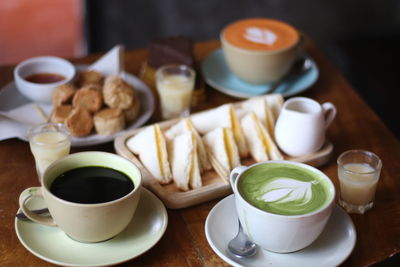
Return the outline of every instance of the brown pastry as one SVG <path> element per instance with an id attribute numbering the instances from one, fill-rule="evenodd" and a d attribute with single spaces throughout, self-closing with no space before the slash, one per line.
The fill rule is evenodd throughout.
<path id="1" fill-rule="evenodd" d="M 72 110 L 72 111 L 65 120 L 65 124 L 69 129 L 72 135 L 75 136 L 85 136 L 91 133 L 91 132 L 93 128 L 93 119 L 90 113 L 86 109 L 80 108 L 79 107 Z"/>
<path id="2" fill-rule="evenodd" d="M 100 110 L 103 104 L 103 97 L 101 92 L 91 85 L 88 85 L 78 90 L 75 94 L 72 101 L 74 108 L 79 107 L 83 108 L 87 110 L 92 113 L 94 113 Z"/>
<path id="3" fill-rule="evenodd" d="M 72 110 L 72 106 L 70 105 L 63 105 L 59 106 L 55 106 L 52 112 L 50 119 L 51 122 L 56 123 L 64 123 L 65 120 L 71 112 Z"/>
<path id="4" fill-rule="evenodd" d="M 52 100 L 53 106 L 59 106 L 67 103 L 70 102 L 70 101 L 76 92 L 77 91 L 75 87 L 71 84 L 67 84 L 63 85 L 56 87 L 52 95 Z"/>
<path id="5" fill-rule="evenodd" d="M 101 87 L 103 85 L 104 77 L 101 73 L 94 70 L 87 70 L 85 71 L 80 71 L 78 74 L 78 83 L 80 87 L 81 87 L 92 84 L 96 85 Z"/>
<path id="6" fill-rule="evenodd" d="M 106 108 L 98 112 L 94 117 L 94 125 L 96 130 L 98 134 L 103 135 L 110 135 L 124 129 L 125 125 L 125 118 L 123 113 L 121 109 Z"/>
<path id="7" fill-rule="evenodd" d="M 134 100 L 135 94 L 134 88 L 130 84 L 126 83 L 123 79 L 118 76 L 111 76 L 106 78 L 103 88 L 103 95 L 104 101 L 109 107 L 114 108 L 126 109 L 131 106 Z"/>
<path id="8" fill-rule="evenodd" d="M 140 111 L 140 102 L 138 98 L 136 97 L 135 97 L 133 102 L 131 106 L 126 109 L 123 110 L 124 115 L 125 117 L 125 121 L 127 122 L 131 122 L 135 120 L 138 116 Z"/>

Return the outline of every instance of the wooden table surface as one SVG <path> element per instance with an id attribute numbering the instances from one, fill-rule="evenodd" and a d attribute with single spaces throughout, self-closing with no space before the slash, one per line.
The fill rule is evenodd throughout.
<path id="1" fill-rule="evenodd" d="M 339 154 L 346 150 L 357 148 L 373 151 L 382 159 L 383 167 L 376 194 L 375 207 L 364 215 L 351 215 L 357 231 L 357 241 L 353 253 L 342 265 L 347 266 L 365 266 L 381 262 L 400 253 L 400 143 L 371 109 L 361 98 L 336 69 L 331 65 L 312 41 L 307 41 L 307 52 L 316 60 L 320 70 L 320 77 L 311 89 L 301 94 L 321 102 L 330 101 L 336 105 L 338 113 L 327 133 L 327 137 L 334 144 L 334 152 L 328 163 L 320 168 L 326 174 L 331 178 L 338 191 L 337 171 L 336 160 Z M 16 139 L 0 140 L 0 266 L 53 266 L 51 264 L 41 260 L 26 250 L 20 243 L 16 235 L 14 227 L 15 214 L 18 208 L 18 196 L 23 189 L 38 185 L 33 157 L 26 142 Z M 210 210 L 221 199 L 217 199 L 200 205 L 180 210 L 168 210 L 169 221 L 167 230 L 161 240 L 149 251 L 137 258 L 123 264 L 121 266 L 225 266 L 226 264 L 213 252 L 206 239 L 204 230 L 205 220 Z M 146 50 L 126 51 L 124 62 L 126 71 L 138 75 L 141 63 L 146 59 Z M 239 101 L 210 88 L 206 89 L 206 100 L 196 109 L 206 109 L 227 102 Z M 200 61 L 220 45 L 216 40 L 195 44 L 195 57 Z M 12 81 L 13 66 L 0 67 L 0 88 Z M 94 150 L 113 151 L 113 142 L 105 144 L 71 150 L 75 152 L 85 150 Z M 73 59 L 72 62 L 89 64 L 101 55 L 94 55 L 79 59 Z"/>

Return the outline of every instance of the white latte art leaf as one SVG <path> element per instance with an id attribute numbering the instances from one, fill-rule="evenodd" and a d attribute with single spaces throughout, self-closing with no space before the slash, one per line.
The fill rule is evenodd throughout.
<path id="1" fill-rule="evenodd" d="M 275 180 L 272 182 L 267 184 L 263 189 L 266 193 L 260 198 L 264 201 L 267 202 L 284 203 L 294 201 L 301 201 L 302 205 L 310 201 L 312 197 L 312 183 L 308 182 L 298 181 L 293 179 L 287 178 L 281 178 Z"/>
<path id="2" fill-rule="evenodd" d="M 277 35 L 271 31 L 266 29 L 262 29 L 257 27 L 251 27 L 246 29 L 246 32 L 244 37 L 250 41 L 257 43 L 259 43 L 268 45 L 272 45 L 277 39 Z"/>

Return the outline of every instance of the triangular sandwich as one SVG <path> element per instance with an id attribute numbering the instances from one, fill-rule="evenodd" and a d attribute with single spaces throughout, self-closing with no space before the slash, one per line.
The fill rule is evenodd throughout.
<path id="1" fill-rule="evenodd" d="M 247 146 L 243 133 L 243 130 L 234 110 L 232 104 L 226 104 L 213 109 L 192 115 L 191 118 L 193 125 L 200 134 L 205 134 L 219 127 L 227 127 L 231 128 L 236 143 L 238 147 L 241 159 L 247 157 L 249 152 Z"/>
<path id="2" fill-rule="evenodd" d="M 238 148 L 235 142 L 233 133 L 230 127 L 219 127 L 207 133 L 203 138 L 205 144 L 211 158 L 212 158 L 211 162 L 213 166 L 217 172 L 222 172 L 225 178 L 229 174 L 232 169 L 240 165 L 240 160 Z"/>
<path id="3" fill-rule="evenodd" d="M 200 171 L 202 172 L 208 170 L 210 170 L 212 167 L 209 161 L 207 154 L 206 149 L 202 140 L 199 134 L 195 128 L 194 128 L 190 119 L 188 118 L 184 118 L 177 123 L 172 126 L 164 133 L 166 138 L 170 141 L 172 140 L 177 136 L 183 133 L 188 131 L 193 132 L 194 135 L 196 139 L 197 148 L 198 155 L 200 162 Z"/>
<path id="4" fill-rule="evenodd" d="M 197 154 L 196 147 L 197 147 L 195 135 L 193 131 L 187 131 L 177 136 L 171 141 L 171 145 L 169 147 L 169 156 L 171 164 L 172 170 L 173 179 L 175 183 L 178 188 L 184 191 L 188 191 L 190 186 L 191 189 L 197 188 L 202 186 L 202 182 L 200 174 L 199 165 L 199 160 Z"/>
<path id="5" fill-rule="evenodd" d="M 164 137 L 160 129 L 158 124 L 154 124 L 143 129 L 137 134 L 129 139 L 128 138 L 127 144 L 128 148 L 134 153 L 138 155 L 141 162 L 152 175 L 162 184 L 166 184 L 170 182 L 172 178 L 168 157 L 166 142 Z"/>
<path id="6" fill-rule="evenodd" d="M 264 126 L 257 117 L 254 112 L 250 112 L 242 118 L 241 123 L 243 128 L 246 129 L 245 134 L 246 140 L 249 146 L 251 156 L 258 162 L 261 162 L 269 160 L 280 160 L 284 158 Z"/>

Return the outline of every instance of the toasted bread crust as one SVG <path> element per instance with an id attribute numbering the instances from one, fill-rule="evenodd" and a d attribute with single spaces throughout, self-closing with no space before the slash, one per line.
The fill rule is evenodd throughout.
<path id="1" fill-rule="evenodd" d="M 55 89 L 52 96 L 52 102 L 55 107 L 65 104 L 71 101 L 72 98 L 76 92 L 77 91 L 74 85 L 70 84 L 67 84 L 56 87 Z"/>
<path id="2" fill-rule="evenodd" d="M 107 108 L 100 111 L 94 116 L 94 125 L 96 130 L 98 134 L 103 135 L 110 135 L 117 132 L 121 130 L 125 127 L 125 118 L 123 113 L 122 110 L 118 109 Z"/>
<path id="3" fill-rule="evenodd" d="M 94 87 L 90 85 L 82 88 L 77 91 L 74 96 L 72 101 L 74 108 L 80 107 L 85 109 L 92 113 L 94 113 L 100 110 L 103 104 L 103 100 L 101 92 Z"/>
<path id="4" fill-rule="evenodd" d="M 103 95 L 104 101 L 109 107 L 114 108 L 126 109 L 131 106 L 134 100 L 135 94 L 134 88 L 130 84 L 126 83 L 123 79 L 118 76 L 111 76 L 106 78 L 103 88 Z"/>
<path id="5" fill-rule="evenodd" d="M 97 85 L 101 87 L 103 84 L 104 78 L 103 74 L 93 70 L 87 70 L 85 71 L 80 71 L 78 74 L 78 83 L 80 87 L 82 87 L 88 85 Z"/>
<path id="6" fill-rule="evenodd" d="M 93 128 L 93 119 L 90 113 L 86 109 L 80 108 L 79 107 L 72 110 L 72 111 L 65 120 L 65 124 L 69 129 L 72 135 L 77 136 L 84 136 L 89 135 Z"/>
<path id="7" fill-rule="evenodd" d="M 123 111 L 125 117 L 125 121 L 127 122 L 131 122 L 135 120 L 138 116 L 140 112 L 140 103 L 139 99 L 135 97 L 133 102 L 131 106 L 124 110 Z"/>
<path id="8" fill-rule="evenodd" d="M 71 112 L 73 108 L 72 107 L 71 105 L 62 105 L 54 108 L 50 118 L 50 121 L 54 123 L 64 123 L 65 120 Z"/>

